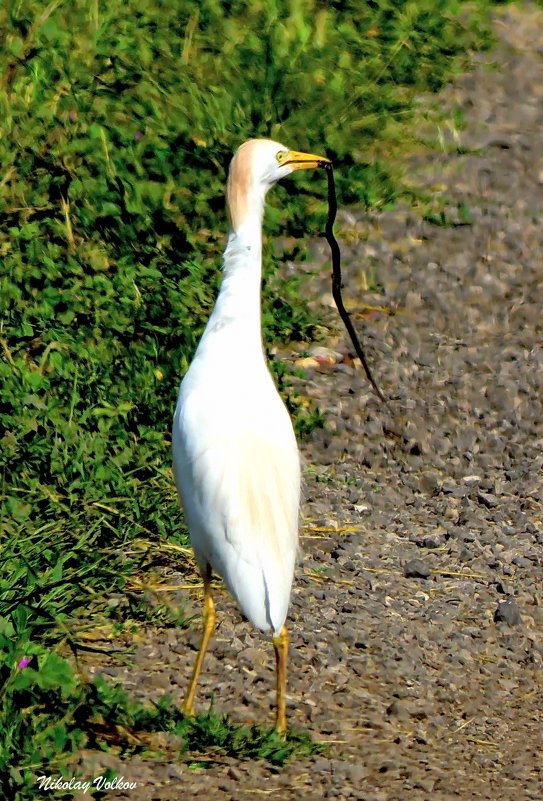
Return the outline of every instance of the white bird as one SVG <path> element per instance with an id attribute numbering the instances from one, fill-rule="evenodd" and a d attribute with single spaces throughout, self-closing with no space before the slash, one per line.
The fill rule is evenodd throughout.
<path id="1" fill-rule="evenodd" d="M 276 660 L 276 729 L 286 731 L 286 671 L 288 635 L 285 623 L 289 604 L 297 548 L 300 489 L 300 459 L 291 420 L 270 375 L 264 355 L 261 332 L 262 221 L 266 193 L 274 183 L 296 170 L 320 167 L 330 161 L 324 157 L 292 151 L 277 142 L 261 138 L 243 143 L 231 161 L 227 187 L 227 200 L 231 225 L 224 257 L 224 275 L 218 297 L 189 369 L 181 382 L 173 426 L 173 462 L 176 483 L 204 587 L 203 637 L 181 711 L 193 716 L 196 686 L 216 618 L 211 589 L 211 571 L 220 574 L 248 620 L 265 633 L 271 630 Z"/>

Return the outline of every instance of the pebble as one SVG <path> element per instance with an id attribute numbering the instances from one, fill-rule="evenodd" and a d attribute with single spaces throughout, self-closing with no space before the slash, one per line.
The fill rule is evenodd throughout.
<path id="1" fill-rule="evenodd" d="M 489 493 L 479 492 L 477 496 L 478 501 L 485 506 L 490 509 L 497 507 L 499 501 L 496 496 Z"/>
<path id="2" fill-rule="evenodd" d="M 482 479 L 480 475 L 472 474 L 474 475 L 469 475 L 463 476 L 462 480 L 466 484 L 475 484 L 480 483 Z"/>
<path id="3" fill-rule="evenodd" d="M 500 602 L 494 614 L 494 622 L 505 622 L 512 626 L 518 626 L 522 621 L 521 615 L 516 602 L 512 599 L 508 599 Z"/>
<path id="4" fill-rule="evenodd" d="M 422 544 L 424 548 L 431 549 L 440 548 L 440 543 L 438 538 L 434 536 L 427 536 L 423 538 Z"/>
<path id="5" fill-rule="evenodd" d="M 401 703 L 396 699 L 387 707 L 386 711 L 388 715 L 394 716 L 402 720 L 407 721 L 409 718 L 409 713 Z"/>
<path id="6" fill-rule="evenodd" d="M 404 574 L 406 577 L 421 578 L 425 579 L 429 577 L 432 571 L 428 567 L 422 560 L 415 558 L 405 563 L 404 568 Z"/>
<path id="7" fill-rule="evenodd" d="M 230 766 L 227 773 L 228 777 L 236 781 L 240 781 L 244 779 L 244 774 L 239 769 L 234 766 Z"/>
<path id="8" fill-rule="evenodd" d="M 369 771 L 363 764 L 349 764 L 345 766 L 345 779 L 355 785 L 355 787 L 359 787 L 361 783 L 368 777 Z"/>
<path id="9" fill-rule="evenodd" d="M 526 557 L 520 556 L 514 556 L 511 561 L 514 565 L 521 567 L 528 568 L 532 567 L 532 561 Z"/>
<path id="10" fill-rule="evenodd" d="M 473 559 L 473 555 L 471 551 L 467 548 L 463 547 L 460 552 L 458 558 L 460 562 L 464 563 L 472 560 Z"/>

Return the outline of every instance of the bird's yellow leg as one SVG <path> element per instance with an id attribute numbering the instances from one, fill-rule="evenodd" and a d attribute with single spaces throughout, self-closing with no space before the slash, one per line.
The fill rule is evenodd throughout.
<path id="1" fill-rule="evenodd" d="M 286 733 L 286 695 L 287 673 L 287 660 L 289 640 L 287 628 L 284 625 L 277 636 L 273 638 L 273 643 L 276 661 L 276 721 L 275 726 L 278 732 L 282 734 Z"/>
<path id="2" fill-rule="evenodd" d="M 195 716 L 194 705 L 194 699 L 198 680 L 202 667 L 205 655 L 215 624 L 216 615 L 215 608 L 211 592 L 211 572 L 208 567 L 207 572 L 203 575 L 204 593 L 203 626 L 202 637 L 199 650 L 195 661 L 191 679 L 184 700 L 181 710 L 184 715 L 189 716 Z"/>

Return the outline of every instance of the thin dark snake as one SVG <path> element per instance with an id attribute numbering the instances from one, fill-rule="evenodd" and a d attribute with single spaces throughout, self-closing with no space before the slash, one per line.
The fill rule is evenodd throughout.
<path id="1" fill-rule="evenodd" d="M 388 407 L 388 402 L 376 382 L 373 376 L 354 327 L 344 304 L 342 296 L 341 256 L 339 246 L 333 232 L 333 227 L 337 212 L 337 203 L 333 167 L 332 163 L 322 163 L 327 172 L 328 184 L 328 213 L 325 230 L 325 236 L 330 247 L 332 260 L 332 292 L 338 311 L 350 337 L 356 354 L 360 360 L 369 383 L 380 400 Z"/>

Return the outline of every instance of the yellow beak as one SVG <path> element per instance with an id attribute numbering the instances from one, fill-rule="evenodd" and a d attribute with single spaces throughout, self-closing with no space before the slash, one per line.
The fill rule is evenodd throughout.
<path id="1" fill-rule="evenodd" d="M 290 166 L 293 171 L 297 170 L 323 167 L 327 164 L 331 163 L 330 159 L 322 156 L 289 150 L 281 166 Z"/>

